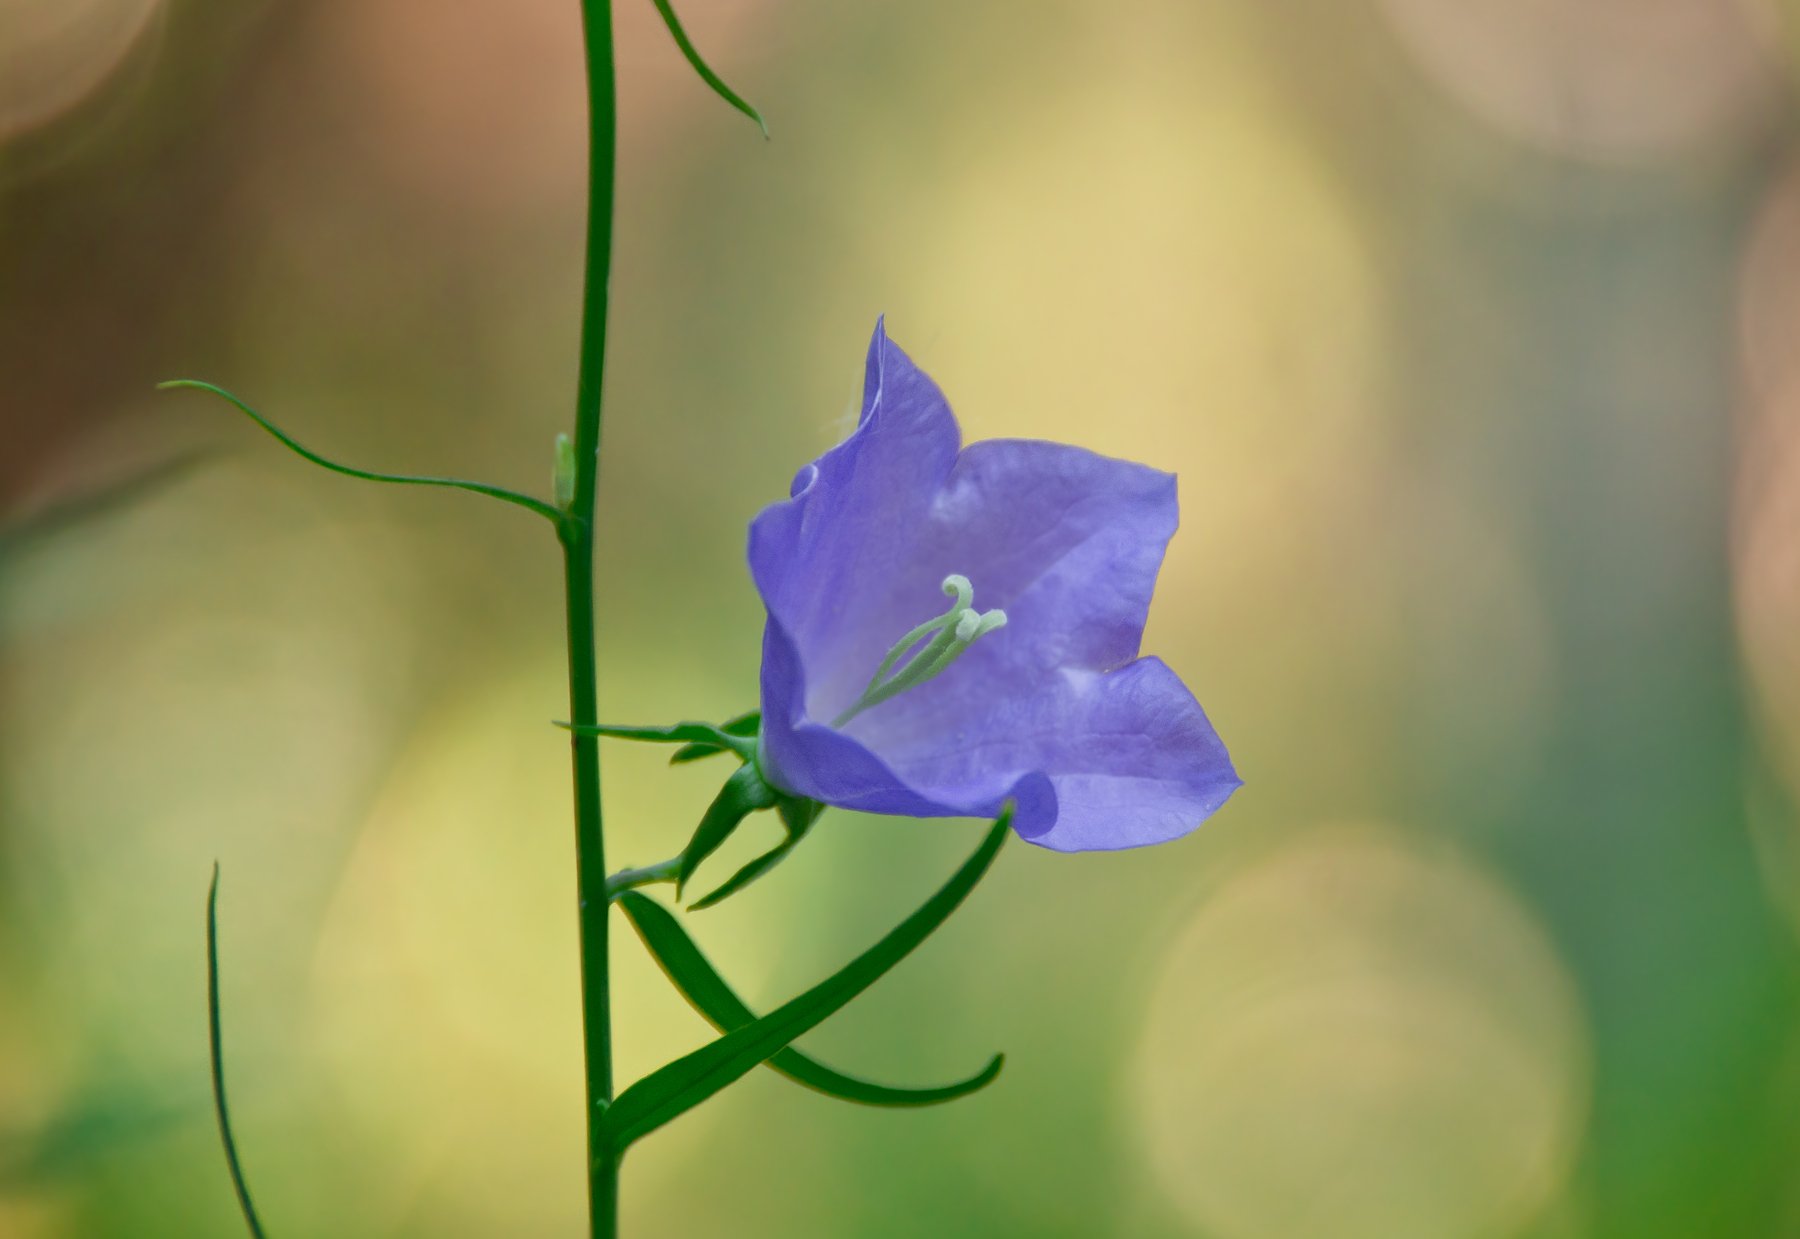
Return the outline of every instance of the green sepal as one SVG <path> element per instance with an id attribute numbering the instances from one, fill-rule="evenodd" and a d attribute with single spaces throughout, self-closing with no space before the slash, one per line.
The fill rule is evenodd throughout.
<path id="1" fill-rule="evenodd" d="M 596 725 L 579 725 L 559 720 L 554 724 L 576 735 L 623 739 L 657 743 L 678 743 L 686 746 L 705 745 L 709 751 L 732 751 L 745 761 L 754 759 L 756 744 L 754 731 L 748 736 L 731 732 L 727 728 L 699 722 L 683 722 L 666 726 Z"/>
<path id="2" fill-rule="evenodd" d="M 795 838 L 803 837 L 811 828 L 822 814 L 826 807 L 823 803 L 805 798 L 779 794 L 776 807 L 777 812 L 789 834 Z"/>
<path id="3" fill-rule="evenodd" d="M 755 764 L 749 763 L 739 767 L 725 783 L 706 811 L 681 855 L 676 878 L 678 898 L 702 862 L 716 850 L 750 813 L 776 805 L 777 795 L 763 779 Z"/>
<path id="4" fill-rule="evenodd" d="M 718 887 L 708 894 L 688 905 L 688 911 L 696 912 L 713 906 L 749 884 L 776 866 L 792 849 L 799 840 L 793 836 L 788 836 L 774 847 L 746 864 Z"/>
<path id="5" fill-rule="evenodd" d="M 618 901 L 648 950 L 683 998 L 722 1034 L 755 1022 L 756 1016 L 731 989 L 670 912 L 653 899 L 630 891 Z M 764 1064 L 795 1082 L 832 1098 L 880 1107 L 918 1107 L 949 1102 L 982 1089 L 998 1076 L 1005 1056 L 997 1053 L 981 1071 L 964 1080 L 943 1086 L 919 1088 L 894 1087 L 846 1075 L 820 1063 L 790 1046 L 774 1053 Z"/>
<path id="6" fill-rule="evenodd" d="M 825 806 L 818 802 L 796 797 L 777 794 L 776 808 L 786 831 L 784 839 L 772 849 L 744 865 L 730 878 L 709 894 L 689 905 L 688 911 L 699 911 L 714 905 L 746 886 L 779 864 L 804 837 L 822 813 Z"/>
<path id="7" fill-rule="evenodd" d="M 771 1012 L 654 1071 L 622 1092 L 607 1110 L 600 1123 L 600 1133 L 616 1156 L 644 1135 L 704 1101 L 767 1060 L 848 1003 L 898 963 L 947 919 L 991 866 L 1010 829 L 1012 810 L 1010 804 L 990 829 L 983 842 L 942 888 L 882 939 L 835 974 Z M 619 901 L 646 898 L 631 891 Z"/>
<path id="8" fill-rule="evenodd" d="M 752 710 L 731 719 L 720 725 L 720 729 L 729 735 L 754 739 L 759 735 L 761 717 L 760 710 Z M 702 741 L 687 743 L 670 757 L 670 764 L 682 764 L 718 754 L 730 750 L 718 744 Z"/>

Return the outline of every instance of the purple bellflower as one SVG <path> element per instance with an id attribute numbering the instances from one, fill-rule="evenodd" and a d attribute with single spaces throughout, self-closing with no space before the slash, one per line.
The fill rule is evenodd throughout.
<path id="1" fill-rule="evenodd" d="M 784 793 L 854 810 L 896 815 L 995 817 L 1007 799 L 1016 801 L 1015 830 L 1029 841 L 1059 851 L 1119 849 L 1167 841 L 1192 831 L 1241 785 L 1224 746 L 1190 691 L 1161 660 L 1138 655 L 1154 583 L 1178 519 L 1175 478 L 1163 472 L 1049 441 L 992 440 L 961 448 L 959 427 L 942 393 L 877 324 L 869 350 L 860 422 L 847 439 L 799 472 L 788 500 L 766 508 L 750 525 L 748 563 L 767 610 L 761 678 L 760 766 L 769 783 Z"/>

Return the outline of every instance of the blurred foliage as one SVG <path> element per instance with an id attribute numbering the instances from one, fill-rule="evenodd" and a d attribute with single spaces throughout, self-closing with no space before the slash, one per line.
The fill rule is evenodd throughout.
<path id="1" fill-rule="evenodd" d="M 1800 901 L 1800 437 L 1800 177 L 1791 172 L 1792 15 L 1774 3 L 1388 0 L 1348 3 L 689 1 L 680 13 L 707 60 L 769 118 L 769 144 L 695 82 L 652 5 L 621 5 L 623 172 L 602 516 L 603 713 L 625 722 L 727 717 L 753 704 L 761 613 L 742 566 L 744 523 L 845 426 L 874 315 L 945 385 L 969 435 L 1061 438 L 1179 472 L 1185 505 L 1147 641 L 1197 688 L 1249 783 L 1204 832 L 1151 853 L 1066 857 L 1015 846 L 939 940 L 806 1041 L 807 1051 L 886 1080 L 947 1080 L 997 1046 L 1007 1071 L 976 1098 L 900 1115 L 834 1106 L 763 1071 L 644 1143 L 625 1167 L 628 1234 L 1639 1239 L 1789 1235 L 1798 1224 L 1795 928 Z M 207 1098 L 203 902 L 211 860 L 224 862 L 225 1003 L 238 1134 L 263 1213 L 279 1234 L 574 1234 L 582 1210 L 580 1076 L 555 552 L 535 520 L 461 495 L 386 492 L 304 469 L 213 403 L 151 387 L 184 374 L 229 386 L 319 451 L 371 468 L 478 477 L 541 496 L 572 397 L 582 209 L 580 64 L 574 4 L 381 0 L 8 0 L 0 22 L 0 1234 L 24 1238 L 239 1234 Z M 941 883 L 978 828 L 829 813 L 780 871 L 689 926 L 751 1009 L 763 1010 L 835 969 Z M 669 855 L 715 791 L 716 771 L 621 747 L 607 765 L 610 857 L 621 866 Z M 708 1038 L 629 935 L 617 935 L 624 1078 Z M 728 845 L 723 872 L 775 842 L 773 823 Z"/>

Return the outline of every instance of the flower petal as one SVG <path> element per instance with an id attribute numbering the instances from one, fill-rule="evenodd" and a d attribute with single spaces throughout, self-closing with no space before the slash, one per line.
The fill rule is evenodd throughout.
<path id="1" fill-rule="evenodd" d="M 939 805 L 996 805 L 1029 774 L 1045 776 L 1055 792 L 1054 801 L 1021 808 L 1013 823 L 1021 837 L 1058 851 L 1113 850 L 1163 842 L 1191 832 L 1241 785 L 1224 746 L 1191 692 L 1159 658 L 1144 658 L 1118 670 L 1106 673 L 1060 672 L 1054 690 L 1007 702 L 1001 709 L 943 734 L 936 748 L 919 747 L 901 756 L 879 748 L 893 782 L 919 798 Z"/>
<path id="2" fill-rule="evenodd" d="M 1160 659 L 1148 656 L 1118 670 L 1099 675 L 1065 674 L 1063 690 L 1034 702 L 1013 721 L 1005 742 L 1031 768 L 1046 773 L 1057 794 L 1057 814 L 1053 822 L 1015 821 L 1019 833 L 1033 843 L 1059 851 L 1111 850 L 1157 844 L 1187 834 L 1218 809 L 1241 784 L 1223 743 L 1190 691 Z"/>
<path id="3" fill-rule="evenodd" d="M 804 655 L 806 671 L 814 682 L 855 676 L 853 638 L 866 630 L 886 631 L 890 620 L 873 612 L 882 605 L 887 583 L 910 563 L 913 545 L 932 502 L 956 461 L 961 433 L 939 389 L 887 336 L 878 322 L 869 350 L 863 410 L 856 431 L 796 477 L 793 497 L 764 510 L 750 525 L 749 554 L 751 572 L 771 617 L 777 618 Z M 851 694 L 859 691 L 875 667 L 869 663 Z M 915 620 L 901 623 L 887 640 L 896 640 Z"/>

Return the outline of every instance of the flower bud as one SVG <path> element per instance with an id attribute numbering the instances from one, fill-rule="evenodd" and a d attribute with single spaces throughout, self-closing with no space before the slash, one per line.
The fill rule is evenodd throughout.
<path id="1" fill-rule="evenodd" d="M 553 501 L 559 509 L 567 510 L 574 501 L 577 477 L 577 465 L 573 441 L 564 433 L 558 433 L 555 439 L 553 473 Z"/>

